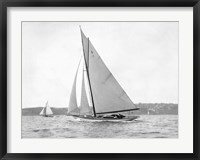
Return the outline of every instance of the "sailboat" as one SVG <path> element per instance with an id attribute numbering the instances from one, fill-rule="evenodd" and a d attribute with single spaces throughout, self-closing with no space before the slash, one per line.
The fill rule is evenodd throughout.
<path id="1" fill-rule="evenodd" d="M 109 70 L 101 58 L 88 37 L 87 38 L 80 27 L 83 52 L 83 65 L 84 65 L 82 73 L 82 80 L 81 97 L 80 106 L 77 105 L 76 87 L 78 70 L 80 66 L 80 61 L 76 72 L 71 92 L 68 109 L 68 115 L 81 118 L 93 120 L 114 120 L 131 121 L 139 117 L 137 116 L 124 116 L 118 112 L 126 112 L 139 109 L 134 104 L 120 85 Z M 86 81 L 89 87 L 89 98 L 87 98 L 86 89 Z M 89 105 L 88 100 L 90 99 L 92 106 Z"/>
<path id="2" fill-rule="evenodd" d="M 48 117 L 53 117 L 53 113 L 48 103 L 48 101 L 47 101 L 45 106 L 40 113 L 41 116 Z"/>

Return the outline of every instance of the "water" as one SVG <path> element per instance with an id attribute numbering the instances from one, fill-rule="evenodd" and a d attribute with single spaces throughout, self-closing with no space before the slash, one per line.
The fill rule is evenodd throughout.
<path id="1" fill-rule="evenodd" d="M 113 122 L 97 121 L 78 119 L 70 116 L 66 116 L 62 115 L 62 116 L 47 117 L 35 116 L 22 116 L 22 138 L 178 138 L 178 115 L 144 115 L 140 116 L 137 120 L 129 122 Z"/>

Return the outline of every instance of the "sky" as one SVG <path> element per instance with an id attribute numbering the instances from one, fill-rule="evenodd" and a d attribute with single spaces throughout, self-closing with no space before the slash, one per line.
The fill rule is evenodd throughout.
<path id="1" fill-rule="evenodd" d="M 79 24 L 85 34 L 90 40 L 105 63 L 116 79 L 134 103 L 178 103 L 178 22 L 23 22 L 22 25 L 22 108 L 44 106 L 47 100 L 50 106 L 55 107 L 68 107 L 69 99 L 76 70 L 80 59 L 83 53 Z"/>

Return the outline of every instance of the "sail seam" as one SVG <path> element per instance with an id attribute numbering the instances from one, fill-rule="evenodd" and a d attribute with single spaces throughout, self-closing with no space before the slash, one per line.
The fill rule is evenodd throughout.
<path id="1" fill-rule="evenodd" d="M 106 82 L 112 75 L 110 72 L 109 74 L 102 83 L 105 84 L 103 83 L 107 83 Z"/>

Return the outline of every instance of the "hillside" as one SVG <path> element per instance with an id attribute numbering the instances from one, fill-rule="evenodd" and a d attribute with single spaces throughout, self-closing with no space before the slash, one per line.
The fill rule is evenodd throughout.
<path id="1" fill-rule="evenodd" d="M 42 111 L 43 107 L 35 107 L 33 108 L 26 108 L 22 109 L 22 115 L 24 116 L 39 115 L 40 112 Z M 55 115 L 66 115 L 67 113 L 67 108 L 57 108 L 51 107 L 52 111 L 54 114 Z"/>
<path id="2" fill-rule="evenodd" d="M 130 114 L 139 115 L 148 115 L 146 114 L 155 115 L 177 115 L 178 113 L 178 104 L 168 103 L 169 104 L 163 103 L 138 103 L 140 104 L 136 104 L 135 103 L 136 107 L 140 108 L 140 110 L 130 112 L 132 113 Z M 39 115 L 43 107 L 34 107 L 32 108 L 26 108 L 22 109 L 22 115 L 24 116 Z M 51 107 L 52 111 L 53 111 L 54 115 L 67 115 L 67 108 L 57 108 Z"/>
<path id="3" fill-rule="evenodd" d="M 150 114 L 151 115 L 177 115 L 178 113 L 178 104 L 168 103 L 169 104 L 163 103 L 140 103 L 135 105 L 137 106 L 135 107 L 141 108 L 137 111 L 132 112 L 133 114 L 142 115 Z"/>

